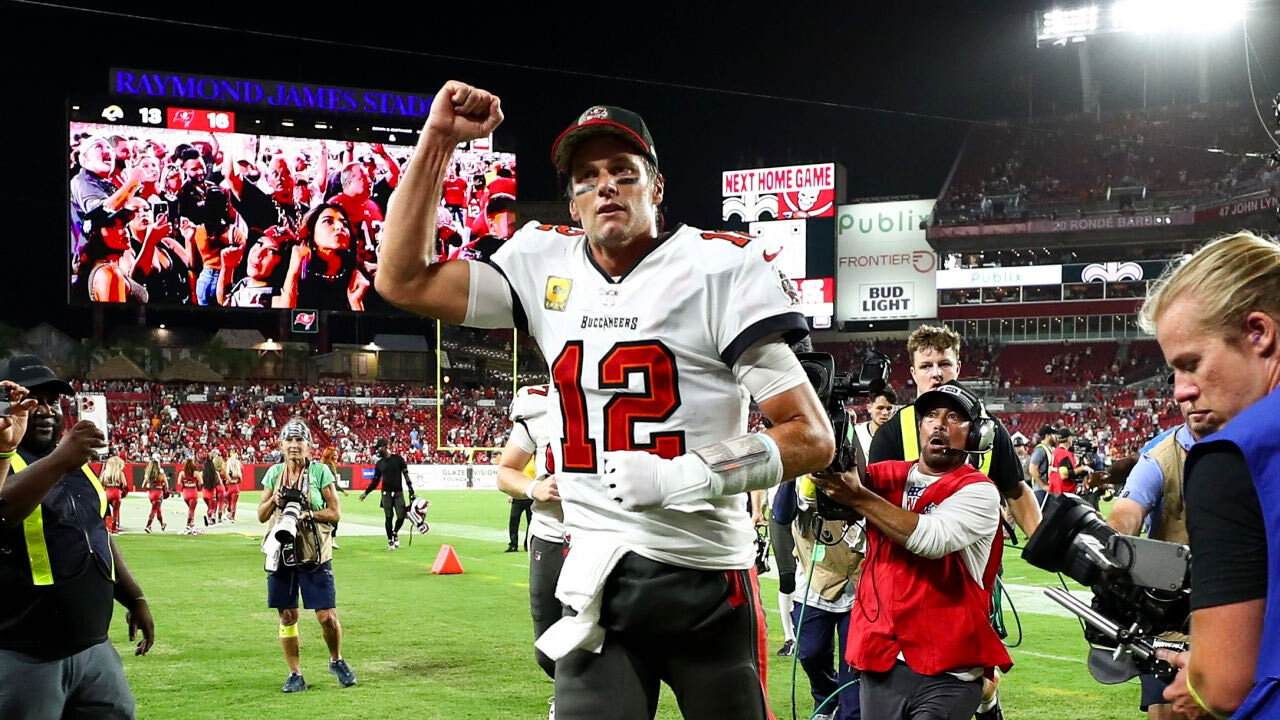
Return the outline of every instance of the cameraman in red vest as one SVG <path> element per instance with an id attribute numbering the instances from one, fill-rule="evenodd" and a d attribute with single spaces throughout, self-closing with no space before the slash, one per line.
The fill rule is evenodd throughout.
<path id="1" fill-rule="evenodd" d="M 980 704 L 984 675 L 1011 669 L 1011 658 L 988 621 L 990 598 L 1003 549 L 999 524 L 999 493 L 993 482 L 968 462 L 972 454 L 990 450 L 996 428 L 975 395 L 950 382 L 920 395 L 915 404 L 919 435 L 920 461 L 885 461 L 868 466 L 861 478 L 857 472 L 815 476 L 815 481 L 835 501 L 855 509 L 867 518 L 867 555 L 849 626 L 847 661 L 861 672 L 861 710 L 864 720 L 971 718 Z"/>

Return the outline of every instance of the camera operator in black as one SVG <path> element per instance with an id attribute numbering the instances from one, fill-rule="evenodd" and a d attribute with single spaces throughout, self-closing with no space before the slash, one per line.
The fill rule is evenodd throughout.
<path id="1" fill-rule="evenodd" d="M 311 462 L 311 431 L 301 418 L 293 418 L 283 425 L 280 435 L 280 449 L 286 461 L 270 467 L 262 480 L 264 489 L 257 513 L 259 522 L 269 524 L 263 548 L 267 555 L 268 606 L 277 609 L 280 617 L 279 635 L 290 674 L 281 691 L 288 693 L 309 689 L 300 670 L 300 648 L 298 632 L 298 593 L 307 607 L 314 610 L 330 654 L 329 668 L 343 688 L 356 684 L 356 678 L 341 654 L 342 630 L 336 610 L 336 591 L 332 566 L 332 527 L 340 520 L 340 508 L 332 472 L 321 462 Z M 293 508 L 296 525 L 293 541 L 283 548 L 276 534 L 288 508 L 296 497 L 302 508 Z"/>
<path id="2" fill-rule="evenodd" d="M 406 462 L 401 455 L 390 452 L 387 438 L 380 438 L 375 445 L 375 450 L 378 457 L 372 480 L 360 497 L 361 502 L 382 483 L 381 506 L 384 512 L 385 530 L 388 541 L 388 550 L 399 549 L 398 534 L 406 519 L 406 506 L 402 486 L 407 487 L 410 504 L 417 498 L 409 479 Z M 393 526 L 393 511 L 395 516 L 395 521 Z"/>
<path id="3" fill-rule="evenodd" d="M 204 159 L 195 147 L 187 147 L 178 156 L 184 179 L 178 198 L 179 227 L 182 234 L 198 253 L 203 265 L 196 283 L 196 302 L 201 305 L 217 305 L 216 290 L 221 269 L 221 251 L 226 245 L 230 206 L 227 192 L 207 179 L 207 168 Z"/>

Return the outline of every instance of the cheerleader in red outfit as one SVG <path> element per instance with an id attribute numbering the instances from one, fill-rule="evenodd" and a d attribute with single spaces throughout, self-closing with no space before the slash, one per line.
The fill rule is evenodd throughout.
<path id="1" fill-rule="evenodd" d="M 161 503 L 169 494 L 170 489 L 167 476 L 160 464 L 157 457 L 153 456 L 145 471 L 143 485 L 147 490 L 151 508 L 144 531 L 150 533 L 153 520 L 159 519 L 162 532 L 168 530 L 161 509 Z"/>
<path id="2" fill-rule="evenodd" d="M 187 526 L 183 534 L 196 534 L 194 523 L 194 518 L 199 495 L 200 484 L 199 469 L 193 458 L 189 457 L 185 460 L 183 467 L 178 476 L 178 487 L 182 493 L 182 497 L 188 508 Z"/>
<path id="3" fill-rule="evenodd" d="M 100 479 L 106 493 L 108 505 L 107 526 L 110 533 L 114 535 L 120 534 L 120 509 L 121 499 L 127 491 L 127 483 L 124 475 L 125 461 L 118 455 L 113 455 L 104 463 Z"/>

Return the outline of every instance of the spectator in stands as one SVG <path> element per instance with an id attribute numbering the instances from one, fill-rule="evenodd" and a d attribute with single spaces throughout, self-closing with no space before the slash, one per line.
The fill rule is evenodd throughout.
<path id="1" fill-rule="evenodd" d="M 191 304 L 193 297 L 189 274 L 192 258 L 184 246 L 172 236 L 172 229 L 167 212 L 159 215 L 154 211 L 157 206 L 135 198 L 129 201 L 128 207 L 134 214 L 128 223 L 130 250 L 134 259 L 131 277 L 137 280 L 146 290 L 149 304 Z"/>
<path id="2" fill-rule="evenodd" d="M 286 299 L 286 307 L 363 310 L 364 297 L 370 286 L 370 280 L 358 269 L 352 237 L 352 224 L 344 209 L 337 204 L 325 203 L 314 207 L 303 219 L 299 246 L 294 249 L 282 293 Z"/>
<path id="3" fill-rule="evenodd" d="M 273 226 L 262 234 L 247 249 L 241 245 L 230 245 L 222 251 L 223 267 L 229 269 L 219 277 L 218 292 L 219 304 L 235 307 L 287 307 L 288 300 L 282 291 L 286 283 L 286 276 L 290 268 L 289 259 L 293 258 L 293 249 L 297 246 L 292 242 L 293 236 Z M 232 285 L 232 278 L 241 266 L 242 258 L 244 275 Z"/>
<path id="4" fill-rule="evenodd" d="M 145 304 L 148 299 L 147 291 L 143 286 L 131 279 L 129 269 L 122 262 L 122 257 L 130 248 L 130 239 L 126 224 L 133 214 L 127 208 L 108 216 L 95 217 L 86 221 L 84 225 L 86 241 L 77 259 L 74 284 L 72 292 L 73 297 L 84 302 L 124 303 L 130 300 Z"/>
<path id="5" fill-rule="evenodd" d="M 81 142 L 78 154 L 80 168 L 70 183 L 70 199 L 76 223 L 77 236 L 90 234 L 85 223 L 101 225 L 125 207 L 126 201 L 136 193 L 141 183 L 142 169 L 132 167 L 126 175 L 124 184 L 118 187 L 111 179 L 115 169 L 114 149 L 106 138 L 95 136 Z M 77 255 L 82 251 L 82 243 L 77 243 L 73 249 Z"/>

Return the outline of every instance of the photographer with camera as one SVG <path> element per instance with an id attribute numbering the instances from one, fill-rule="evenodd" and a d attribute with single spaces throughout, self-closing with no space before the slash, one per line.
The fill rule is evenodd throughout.
<path id="1" fill-rule="evenodd" d="M 1191 447 L 1183 473 L 1188 536 L 1194 560 L 1190 568 L 1191 650 L 1183 653 L 1160 653 L 1180 671 L 1164 695 L 1182 716 L 1248 719 L 1280 717 L 1280 481 L 1280 443 L 1276 442 L 1280 419 L 1280 248 L 1275 241 L 1244 232 L 1208 243 L 1183 264 L 1172 268 L 1153 286 L 1140 314 L 1145 329 L 1153 331 L 1174 374 L 1174 396 L 1192 422 L 1220 421 L 1224 428 Z"/>
<path id="2" fill-rule="evenodd" d="M 1087 478 L 1094 470 L 1084 461 L 1078 461 L 1070 443 L 1073 433 L 1069 428 L 1059 427 L 1055 431 L 1058 441 L 1052 456 L 1052 467 L 1050 471 L 1049 492 L 1053 494 L 1061 494 L 1068 493 L 1079 494 L 1080 484 L 1083 478 Z"/>
<path id="3" fill-rule="evenodd" d="M 74 395 L 74 390 L 34 355 L 11 357 L 0 375 L 5 381 L 1 393 L 11 403 L 9 417 L 0 418 L 0 589 L 0 718 L 94 717 L 115 720 L 135 717 L 135 703 L 119 656 L 108 636 L 115 601 L 125 607 L 130 642 L 143 631 L 134 654 L 146 655 L 156 639 L 149 605 L 103 521 L 107 513 L 107 493 L 89 464 L 106 445 L 102 430 L 83 419 L 64 432 L 62 397 Z"/>
<path id="4" fill-rule="evenodd" d="M 999 491 L 990 479 L 967 462 L 971 454 L 989 451 L 995 439 L 996 422 L 987 416 L 978 398 L 957 384 L 948 382 L 920 395 L 913 406 L 919 461 L 886 461 L 836 475 L 814 474 L 814 481 L 832 500 L 857 511 L 867 519 L 867 551 L 849 627 L 847 661 L 861 672 L 861 712 L 866 720 L 913 718 L 968 718 L 976 712 L 983 696 L 983 677 L 1013 666 L 1010 657 L 989 621 L 991 595 L 1002 554 Z"/>
<path id="5" fill-rule="evenodd" d="M 1007 504 L 1017 524 L 1029 538 L 1034 533 L 1041 520 L 1040 506 L 1023 479 L 1022 468 L 1007 430 L 998 419 L 992 418 L 995 429 L 994 440 L 989 452 L 981 455 L 976 460 L 978 469 L 994 482 Z M 908 338 L 907 351 L 911 361 L 910 373 L 920 396 L 946 383 L 954 383 L 959 375 L 961 337 L 948 327 L 921 325 Z M 921 457 L 914 429 L 918 423 L 913 406 L 907 405 L 877 432 L 872 442 L 866 461 L 872 464 L 888 460 L 914 461 Z M 998 720 L 1002 715 L 996 690 L 998 679 L 996 675 L 985 687 L 983 705 L 987 707 L 980 716 L 980 720 Z"/>
<path id="6" fill-rule="evenodd" d="M 342 632 L 336 609 L 336 591 L 332 566 L 332 529 L 341 517 L 332 472 L 323 463 L 311 462 L 312 435 L 304 420 L 295 417 L 285 423 L 280 432 L 280 449 L 286 461 L 269 468 L 263 479 L 264 492 L 257 513 L 259 522 L 269 524 L 262 549 L 266 555 L 268 606 L 278 610 L 280 619 L 279 636 L 290 674 L 281 691 L 290 693 L 309 689 L 300 669 L 300 646 L 298 630 L 298 593 L 307 607 L 314 610 L 330 654 L 329 668 L 343 688 L 356 684 L 356 676 L 341 655 Z"/>
<path id="7" fill-rule="evenodd" d="M 1179 402 L 1185 421 L 1172 432 L 1163 435 L 1145 449 L 1127 477 L 1126 483 L 1106 521 L 1109 526 L 1125 535 L 1138 536 L 1149 520 L 1148 536 L 1153 539 L 1186 545 L 1188 541 L 1183 493 L 1183 468 L 1189 450 L 1198 441 L 1217 431 L 1222 426 L 1221 418 L 1215 415 L 1191 412 L 1191 403 Z M 1163 699 L 1163 691 L 1169 684 L 1150 674 L 1142 674 L 1140 709 L 1148 713 L 1150 720 L 1159 720 L 1172 717 L 1172 707 Z M 1168 639 L 1184 641 L 1185 635 Z"/>
<path id="8" fill-rule="evenodd" d="M 861 717 L 859 691 L 847 662 L 849 634 L 848 628 L 865 549 L 865 521 L 851 524 L 822 518 L 817 514 L 816 485 L 808 475 L 779 484 L 772 508 L 774 522 L 783 524 L 793 538 L 794 586 L 807 590 L 792 610 L 792 624 L 798 631 L 796 643 L 799 660 L 809 678 L 816 720 L 855 720 Z M 839 698 L 823 704 L 839 688 Z M 838 641 L 838 664 L 832 661 Z"/>

